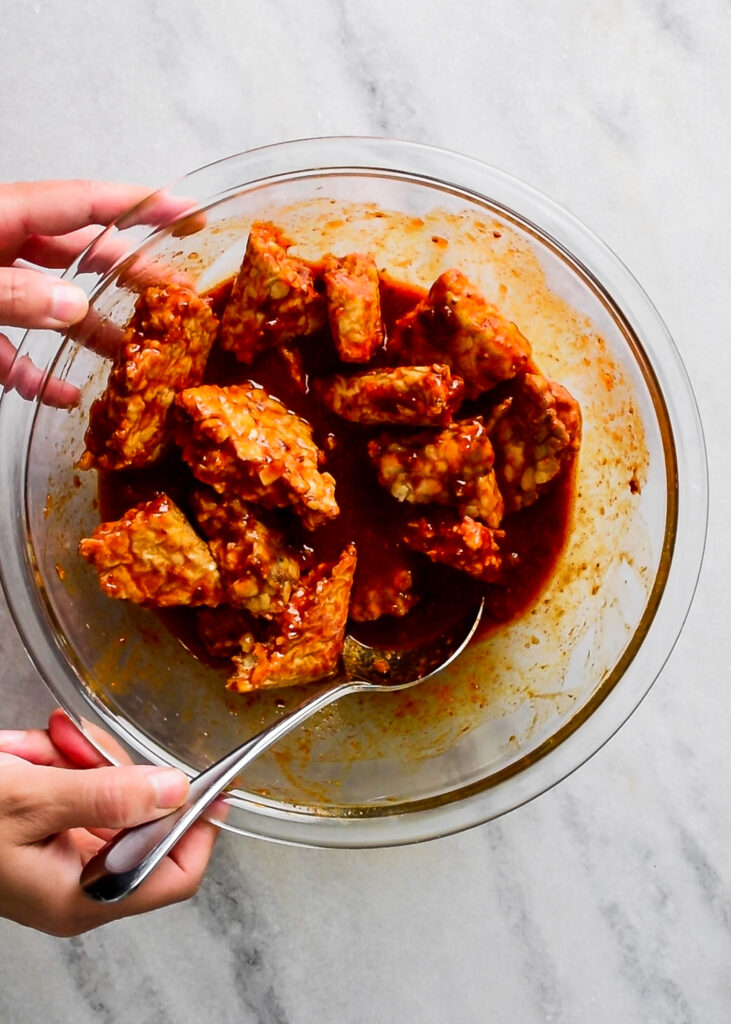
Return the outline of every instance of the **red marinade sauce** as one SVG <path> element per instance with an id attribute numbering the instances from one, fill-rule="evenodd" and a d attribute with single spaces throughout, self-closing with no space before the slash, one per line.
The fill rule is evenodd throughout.
<path id="1" fill-rule="evenodd" d="M 384 648 L 408 647 L 437 635 L 484 595 L 486 601 L 480 636 L 522 614 L 536 598 L 553 571 L 567 534 L 575 478 L 570 467 L 534 505 L 503 519 L 506 583 L 488 585 L 452 568 L 430 562 L 424 555 L 408 550 L 401 540 L 406 520 L 429 512 L 430 507 L 399 503 L 379 485 L 376 472 L 367 455 L 367 441 L 385 428 L 347 423 L 318 401 L 313 382 L 337 372 L 356 372 L 360 367 L 340 363 L 328 330 L 289 344 L 301 353 L 306 375 L 305 391 L 293 378 L 290 366 L 281 348 L 271 348 L 250 365 L 240 364 L 233 355 L 214 346 L 206 369 L 205 382 L 226 385 L 252 380 L 312 425 L 316 444 L 326 457 L 322 469 L 334 475 L 340 516 L 312 532 L 303 528 L 297 516 L 285 510 L 278 514 L 295 546 L 306 553 L 305 567 L 336 560 L 348 542 L 355 542 L 357 550 L 356 582 L 374 584 L 397 563 L 411 570 L 419 600 L 406 617 L 383 616 L 371 623 L 349 622 L 348 631 L 363 643 Z M 134 505 L 164 490 L 190 516 L 187 495 L 197 482 L 175 448 L 151 468 L 99 473 L 99 503 L 102 521 L 117 519 Z M 381 305 L 386 335 L 400 317 L 421 301 L 426 291 L 381 277 Z M 192 609 L 157 610 L 165 623 L 198 658 L 211 660 L 197 641 Z M 510 393 L 510 381 L 463 407 L 459 415 L 485 413 Z M 229 280 L 206 295 L 214 310 L 220 315 L 233 285 Z M 369 367 L 388 365 L 384 350 L 369 363 Z"/>

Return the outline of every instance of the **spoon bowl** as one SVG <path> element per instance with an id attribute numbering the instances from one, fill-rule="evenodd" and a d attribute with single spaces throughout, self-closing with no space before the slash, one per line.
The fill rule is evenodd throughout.
<path id="1" fill-rule="evenodd" d="M 348 694 L 368 690 L 383 691 L 407 688 L 430 678 L 447 667 L 460 655 L 476 632 L 485 606 L 483 599 L 436 638 L 410 648 L 383 650 L 367 646 L 348 634 L 344 643 L 341 674 L 321 687 L 296 708 L 274 722 L 204 771 L 191 782 L 187 802 L 181 807 L 162 818 L 121 831 L 86 864 L 80 878 L 80 885 L 85 894 L 98 902 L 117 902 L 133 892 L 150 874 L 216 798 L 250 762 L 319 710 Z"/>

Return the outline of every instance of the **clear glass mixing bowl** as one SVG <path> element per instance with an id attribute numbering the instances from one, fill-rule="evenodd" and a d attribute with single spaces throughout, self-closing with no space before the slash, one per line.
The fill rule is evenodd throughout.
<path id="1" fill-rule="evenodd" d="M 549 586 L 521 619 L 474 646 L 446 674 L 405 693 L 351 697 L 327 710 L 249 768 L 231 795 L 227 829 L 287 842 L 346 847 L 399 844 L 455 832 L 508 811 L 558 782 L 599 748 L 636 707 L 663 667 L 688 611 L 701 563 L 707 515 L 706 460 L 701 428 L 690 385 L 667 330 L 642 289 L 614 255 L 567 212 L 517 180 L 472 159 L 419 145 L 380 139 L 334 138 L 285 143 L 235 156 L 194 172 L 129 212 L 101 236 L 67 273 L 90 295 L 93 313 L 72 338 L 38 330 L 27 333 L 18 355 L 81 389 L 80 405 L 65 411 L 6 392 L 0 403 L 0 524 L 5 542 L 1 573 L 10 608 L 32 660 L 58 700 L 103 750 L 99 726 L 122 742 L 135 759 L 177 765 L 192 775 L 300 699 L 303 693 L 288 690 L 245 697 L 227 694 L 221 674 L 196 660 L 151 612 L 104 597 L 90 568 L 76 556 L 77 543 L 99 523 L 95 474 L 77 471 L 89 406 L 104 386 L 110 363 L 105 354 L 130 314 L 140 283 L 180 274 L 204 290 L 232 274 L 240 262 L 250 221 L 271 218 L 296 240 L 303 256 L 368 249 L 395 278 L 427 285 L 445 268 L 460 265 L 531 339 L 539 367 L 571 389 L 583 405 L 584 429 L 571 534 Z"/>

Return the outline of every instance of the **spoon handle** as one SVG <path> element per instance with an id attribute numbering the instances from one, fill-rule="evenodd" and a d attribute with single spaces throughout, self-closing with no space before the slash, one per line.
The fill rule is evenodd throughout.
<path id="1" fill-rule="evenodd" d="M 80 886 L 89 897 L 100 902 L 115 902 L 127 896 L 141 884 L 226 786 L 230 784 L 243 768 L 265 750 L 316 712 L 342 696 L 367 686 L 361 682 L 341 680 L 326 686 L 283 717 L 261 731 L 199 775 L 191 783 L 186 804 L 162 818 L 120 831 L 85 865 L 80 878 Z"/>

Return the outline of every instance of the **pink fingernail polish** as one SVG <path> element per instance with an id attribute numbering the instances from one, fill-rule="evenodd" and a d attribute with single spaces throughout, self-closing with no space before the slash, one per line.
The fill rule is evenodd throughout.
<path id="1" fill-rule="evenodd" d="M 88 301 L 83 291 L 75 286 L 59 282 L 52 287 L 51 317 L 60 323 L 66 325 L 78 322 L 84 317 L 88 309 Z"/>

